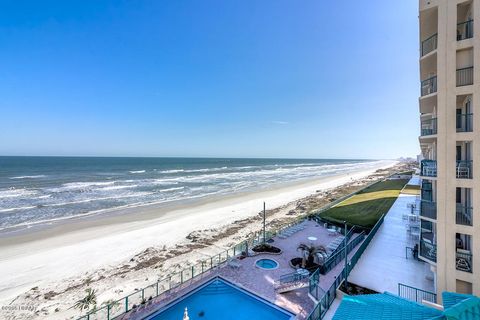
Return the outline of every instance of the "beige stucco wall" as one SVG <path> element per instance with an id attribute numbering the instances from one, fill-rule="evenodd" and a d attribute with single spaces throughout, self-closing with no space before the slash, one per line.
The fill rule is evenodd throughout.
<path id="1" fill-rule="evenodd" d="M 436 60 L 437 88 L 436 101 L 433 105 L 437 115 L 438 132 L 433 142 L 422 137 L 420 141 L 431 143 L 437 162 L 436 190 L 437 212 L 437 263 L 433 265 L 436 272 L 437 293 L 444 291 L 456 291 L 458 286 L 465 288 L 465 284 L 459 280 L 472 283 L 473 294 L 480 295 L 480 145 L 480 106 L 480 0 L 472 0 L 471 14 L 474 20 L 474 35 L 473 39 L 457 41 L 457 25 L 459 17 L 467 15 L 465 7 L 461 7 L 461 12 L 457 12 L 457 5 L 466 3 L 469 1 L 447 0 L 420 0 L 420 40 L 426 39 L 435 29 L 438 34 L 438 42 L 436 54 L 436 58 L 428 57 L 420 58 L 420 74 L 423 80 L 432 62 Z M 473 169 L 473 179 L 457 179 L 455 174 L 456 152 L 457 141 L 472 141 Z M 472 235 L 473 273 L 456 270 L 456 247 L 455 236 L 457 232 Z M 472 188 L 473 226 L 456 225 L 456 187 Z M 473 128 L 474 132 L 466 133 L 456 133 L 456 106 L 465 99 L 466 95 L 472 95 Z M 474 84 L 462 87 L 456 87 L 456 69 L 474 65 Z M 428 108 L 423 107 L 423 111 L 432 109 L 432 103 L 428 102 Z M 423 98 L 419 98 L 422 112 L 422 103 L 426 105 Z M 427 150 L 424 146 L 424 156 L 428 159 Z"/>

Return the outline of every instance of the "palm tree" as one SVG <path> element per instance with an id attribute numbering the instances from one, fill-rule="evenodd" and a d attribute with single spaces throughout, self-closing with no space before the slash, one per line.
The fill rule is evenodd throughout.
<path id="1" fill-rule="evenodd" d="M 97 303 L 96 298 L 96 291 L 90 288 L 88 288 L 84 291 L 86 292 L 86 296 L 76 302 L 73 307 L 80 310 L 82 313 L 83 311 L 84 310 L 89 310 L 91 306 L 95 308 Z"/>
<path id="2" fill-rule="evenodd" d="M 326 248 L 322 246 L 309 245 L 303 243 L 298 246 L 297 250 L 303 251 L 302 252 L 302 268 L 305 268 L 306 264 L 311 265 L 314 263 L 315 258 L 318 253 L 326 253 Z"/>

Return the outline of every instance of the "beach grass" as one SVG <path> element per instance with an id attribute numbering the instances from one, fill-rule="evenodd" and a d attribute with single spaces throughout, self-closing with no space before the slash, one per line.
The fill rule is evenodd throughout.
<path id="1" fill-rule="evenodd" d="M 356 225 L 367 228 L 372 228 L 381 216 L 387 212 L 393 204 L 408 181 L 407 179 L 400 179 L 396 180 L 386 180 L 373 185 L 363 190 L 333 207 L 321 213 L 320 216 L 325 220 L 335 223 L 343 223 L 344 220 L 350 225 Z"/>

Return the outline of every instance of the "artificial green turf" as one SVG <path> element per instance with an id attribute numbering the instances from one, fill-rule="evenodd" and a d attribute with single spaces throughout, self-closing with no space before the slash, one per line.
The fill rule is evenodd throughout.
<path id="1" fill-rule="evenodd" d="M 350 225 L 356 225 L 368 228 L 372 228 L 381 216 L 387 212 L 396 200 L 402 189 L 409 180 L 403 179 L 397 180 L 388 180 L 380 182 L 363 190 L 333 207 L 321 213 L 320 216 L 326 220 L 337 223 L 341 223 L 345 221 Z"/>
<path id="2" fill-rule="evenodd" d="M 402 193 L 407 194 L 416 195 L 420 195 L 421 190 L 419 185 L 409 185 L 407 184 L 402 191 Z"/>

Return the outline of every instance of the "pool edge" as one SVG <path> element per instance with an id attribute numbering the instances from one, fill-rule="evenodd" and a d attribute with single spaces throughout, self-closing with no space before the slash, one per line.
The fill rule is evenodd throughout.
<path id="1" fill-rule="evenodd" d="M 213 277 L 189 292 L 176 298 L 164 306 L 157 309 L 139 319 L 146 320 L 150 320 L 156 315 L 161 313 L 165 311 L 182 300 L 185 299 L 203 288 L 207 286 L 216 280 L 220 280 L 232 287 L 250 296 L 255 299 L 260 301 L 281 312 L 288 316 L 289 316 L 288 320 L 293 320 L 297 318 L 297 315 L 285 308 L 255 293 L 241 285 L 237 284 L 226 278 L 222 276 L 218 275 Z"/>

